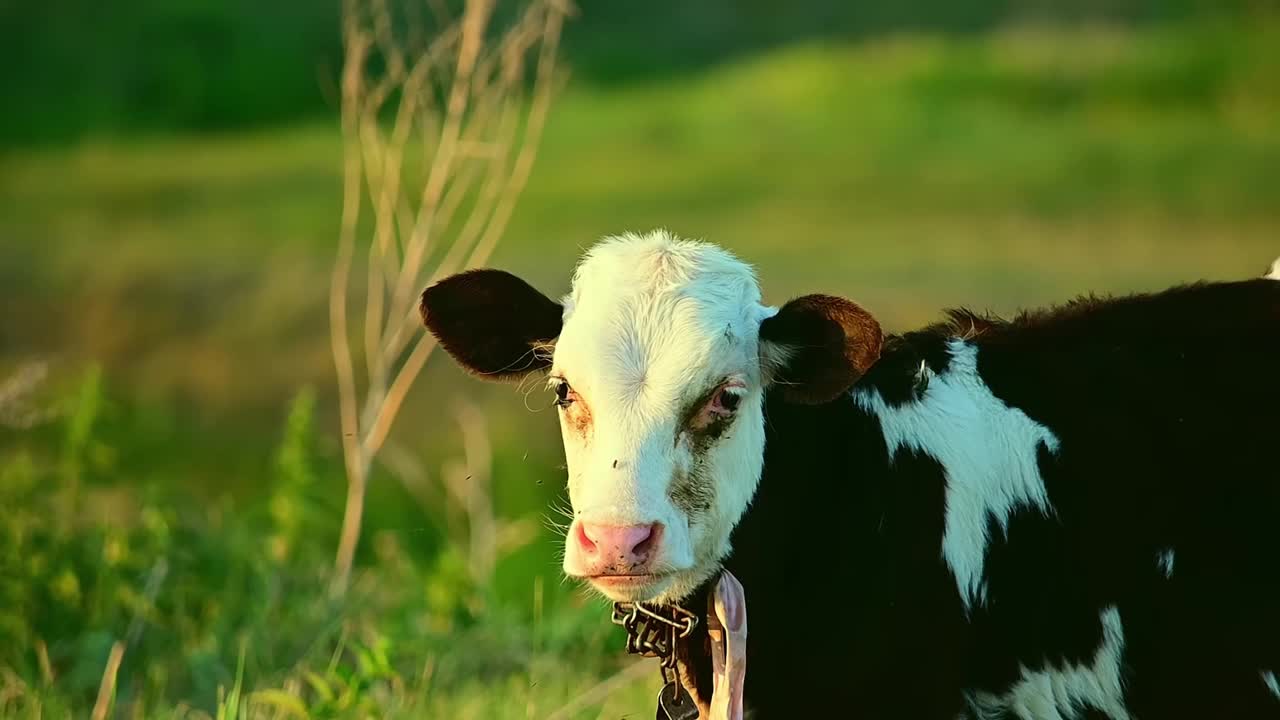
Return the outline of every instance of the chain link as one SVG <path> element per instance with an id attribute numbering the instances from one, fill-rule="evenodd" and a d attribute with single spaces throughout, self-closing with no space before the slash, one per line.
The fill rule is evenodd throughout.
<path id="1" fill-rule="evenodd" d="M 618 603 L 613 605 L 612 622 L 627 629 L 627 652 L 645 657 L 654 657 L 660 660 L 661 670 L 664 681 L 671 682 L 676 678 L 675 666 L 676 662 L 675 650 L 676 642 L 689 636 L 698 624 L 698 617 L 693 613 L 678 606 L 652 607 L 639 603 Z"/>

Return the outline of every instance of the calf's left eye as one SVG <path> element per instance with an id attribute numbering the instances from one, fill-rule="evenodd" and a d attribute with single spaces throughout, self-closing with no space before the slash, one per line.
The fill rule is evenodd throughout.
<path id="1" fill-rule="evenodd" d="M 733 417 L 739 408 L 746 391 L 745 386 L 740 383 L 731 383 L 722 386 L 715 390 L 703 403 L 689 421 L 688 427 L 696 431 L 705 429 Z"/>
<path id="2" fill-rule="evenodd" d="M 736 411 L 741 401 L 741 396 L 737 391 L 732 391 L 728 388 L 722 388 L 718 392 L 713 402 L 717 408 L 730 413 Z"/>

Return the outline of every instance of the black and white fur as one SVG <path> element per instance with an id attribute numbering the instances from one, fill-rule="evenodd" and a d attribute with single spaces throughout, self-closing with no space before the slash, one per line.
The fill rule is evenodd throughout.
<path id="1" fill-rule="evenodd" d="M 1280 472 L 1275 448 L 1280 436 L 1280 282 L 1257 280 L 1184 286 L 1153 294 L 1082 300 L 1006 321 L 958 311 L 931 328 L 882 338 L 855 306 L 822 296 L 774 309 L 741 308 L 740 316 L 762 318 L 745 395 L 758 397 L 763 442 L 731 466 L 758 468 L 758 477 L 703 475 L 713 498 L 738 497 L 723 486 L 749 484 L 747 505 L 710 512 L 737 517 L 727 538 L 689 518 L 690 557 L 710 556 L 742 582 L 751 619 L 745 701 L 751 718 L 813 717 L 1040 720 L 1280 717 Z M 467 354 L 479 344 L 449 318 L 472 311 L 466 297 L 495 295 L 459 286 L 423 303 L 427 325 L 471 370 L 511 366 L 512 357 Z M 712 695 L 707 636 L 697 633 L 682 660 L 703 700 Z M 655 586 L 655 598 L 705 610 L 708 582 L 670 597 L 672 585 Z M 695 256 L 697 249 L 665 235 L 627 240 L 662 255 L 668 245 Z M 594 493 L 620 492 L 642 513 L 628 485 L 581 475 L 577 483 L 615 483 Z M 555 337 L 530 337 L 505 349 L 553 345 Z M 710 358 L 694 358 L 706 377 L 723 375 Z M 694 564 L 687 578 L 708 578 L 707 568 Z"/>

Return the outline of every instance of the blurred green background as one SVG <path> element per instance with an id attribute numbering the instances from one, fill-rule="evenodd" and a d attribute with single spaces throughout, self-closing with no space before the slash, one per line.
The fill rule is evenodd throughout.
<path id="1" fill-rule="evenodd" d="M 340 604 L 324 595 L 345 493 L 328 337 L 327 293 L 341 206 L 341 145 L 335 95 L 342 54 L 337 1 L 145 0 L 114 6 L 67 0 L 0 4 L 0 240 L 0 716 L 89 716 L 114 642 L 125 648 L 113 695 L 116 717 L 421 717 L 639 717 L 649 712 L 657 671 L 614 677 L 626 664 L 602 604 L 560 581 L 550 504 L 563 501 L 558 431 L 543 398 L 466 379 L 440 355 L 433 357 L 396 425 L 388 458 L 375 468 L 353 592 Z M 492 262 L 559 294 L 582 247 L 605 234 L 659 227 L 723 244 L 758 266 L 769 301 L 816 290 L 857 298 L 893 330 L 932 320 L 944 306 L 964 305 L 1003 313 L 1084 293 L 1148 290 L 1183 281 L 1257 276 L 1280 252 L 1280 3 L 1262 0 L 1017 0 L 608 2 L 584 0 L 564 32 L 570 81 L 553 108 L 533 174 Z M 482 409 L 493 449 L 494 514 L 524 540 L 501 553 L 493 582 L 478 582 L 466 570 L 471 518 L 443 490 L 463 451 L 454 409 L 465 400 Z M 609 692 L 582 694 L 611 676 Z"/>

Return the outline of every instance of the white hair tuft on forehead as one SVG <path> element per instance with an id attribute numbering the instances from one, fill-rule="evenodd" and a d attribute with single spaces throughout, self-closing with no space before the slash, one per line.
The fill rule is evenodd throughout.
<path id="1" fill-rule="evenodd" d="M 567 314 L 583 297 L 614 296 L 618 294 L 656 296 L 676 293 L 699 296 L 704 300 L 727 303 L 739 307 L 748 307 L 760 301 L 760 293 L 754 269 L 725 249 L 705 242 L 678 238 L 667 231 L 659 229 L 643 234 L 630 233 L 604 238 L 589 249 L 575 268 L 571 293 L 566 299 Z"/>

